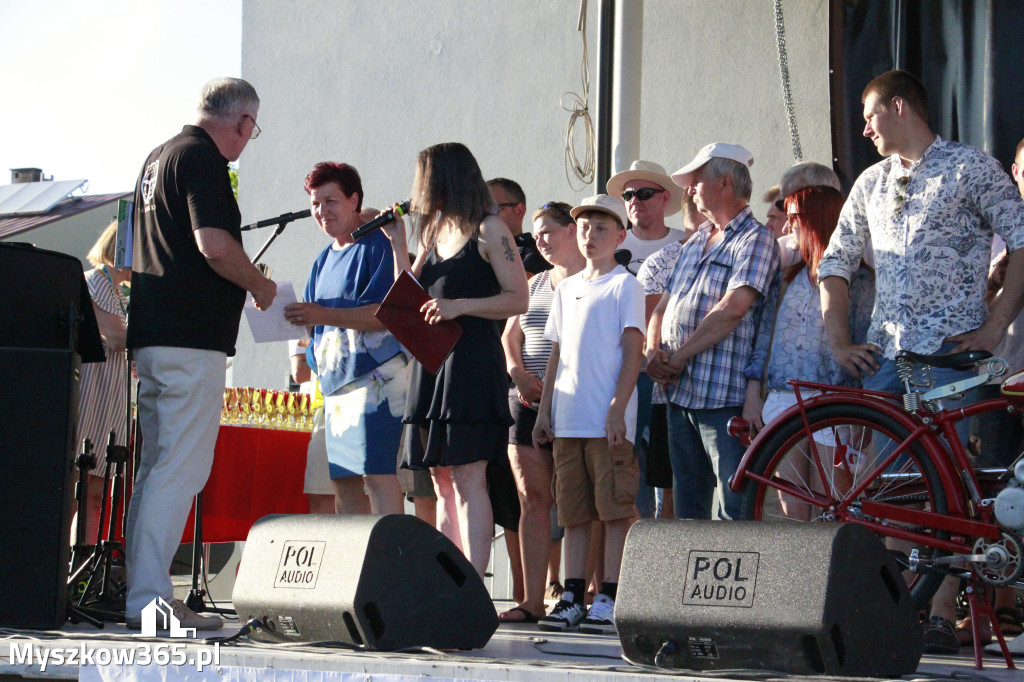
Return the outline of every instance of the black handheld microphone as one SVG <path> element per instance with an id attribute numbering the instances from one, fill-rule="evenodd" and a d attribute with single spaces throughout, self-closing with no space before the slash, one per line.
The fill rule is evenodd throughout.
<path id="1" fill-rule="evenodd" d="M 395 212 L 397 211 L 397 217 L 405 216 L 410 210 L 410 200 L 406 200 L 397 206 L 387 211 L 356 229 L 351 235 L 353 240 L 358 240 L 364 237 L 378 229 L 396 220 Z"/>

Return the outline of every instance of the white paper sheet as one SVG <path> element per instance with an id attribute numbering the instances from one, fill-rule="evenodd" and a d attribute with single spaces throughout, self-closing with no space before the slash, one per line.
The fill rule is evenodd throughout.
<path id="1" fill-rule="evenodd" d="M 256 308 L 250 295 L 243 310 L 255 343 L 261 343 L 299 339 L 308 339 L 309 335 L 305 327 L 293 325 L 284 318 L 284 309 L 287 305 L 297 302 L 296 294 L 291 281 L 277 282 L 277 294 L 271 307 L 267 310 L 263 311 Z"/>

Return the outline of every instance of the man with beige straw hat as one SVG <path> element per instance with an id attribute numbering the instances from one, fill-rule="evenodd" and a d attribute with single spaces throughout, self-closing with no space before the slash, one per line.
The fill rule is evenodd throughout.
<path id="1" fill-rule="evenodd" d="M 650 255 L 672 242 L 685 239 L 686 235 L 682 231 L 668 228 L 665 223 L 665 218 L 680 211 L 684 190 L 673 183 L 661 165 L 649 161 L 635 160 L 629 169 L 613 175 L 607 182 L 607 195 L 622 198 L 632 227 L 620 248 L 630 252 L 631 258 L 626 267 L 635 276 L 644 260 Z"/>

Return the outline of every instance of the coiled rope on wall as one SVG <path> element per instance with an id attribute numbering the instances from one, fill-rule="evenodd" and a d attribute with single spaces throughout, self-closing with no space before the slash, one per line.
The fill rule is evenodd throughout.
<path id="1" fill-rule="evenodd" d="M 590 83 L 586 34 L 586 18 L 587 0 L 581 0 L 580 11 L 577 29 L 582 38 L 583 50 L 580 72 L 582 84 L 581 93 L 571 92 L 564 93 L 561 99 L 561 108 L 571 114 L 565 131 L 565 167 L 567 180 L 573 191 L 581 191 L 594 182 L 595 168 L 595 135 L 593 123 L 589 111 Z M 575 142 L 575 132 L 577 124 L 583 124 L 583 141 L 584 147 L 582 156 L 577 154 Z M 580 187 L 575 186 L 574 177 L 584 184 Z"/>

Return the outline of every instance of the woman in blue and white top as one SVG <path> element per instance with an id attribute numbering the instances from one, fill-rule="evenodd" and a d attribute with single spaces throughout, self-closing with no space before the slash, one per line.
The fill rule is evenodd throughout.
<path id="1" fill-rule="evenodd" d="M 313 216 L 324 233 L 334 240 L 316 258 L 308 279 L 303 302 L 285 306 L 285 317 L 294 324 L 310 328 L 311 342 L 306 354 L 309 367 L 318 377 L 324 398 L 326 442 L 330 474 L 335 493 L 335 508 L 338 513 L 365 513 L 364 482 L 373 514 L 404 513 L 404 500 L 395 474 L 408 381 L 408 360 L 403 348 L 373 315 L 394 282 L 393 254 L 387 238 L 378 231 L 355 243 L 351 233 L 360 226 L 363 191 L 358 171 L 347 163 L 319 162 L 306 176 L 305 188 L 310 197 Z"/>
<path id="2" fill-rule="evenodd" d="M 844 370 L 834 358 L 825 328 L 818 289 L 817 271 L 822 255 L 837 224 L 844 200 L 840 192 L 828 186 L 811 186 L 792 193 L 785 200 L 788 224 L 797 241 L 802 260 L 784 270 L 783 287 L 774 329 L 770 335 L 760 330 L 753 355 L 763 357 L 771 340 L 766 369 L 767 395 L 762 401 L 761 376 L 748 374 L 748 386 L 743 413 L 757 428 L 768 422 L 796 403 L 795 393 L 787 383 L 790 379 L 844 386 L 858 386 L 860 381 Z M 863 343 L 866 338 L 874 303 L 875 285 L 873 270 L 863 262 L 850 279 L 849 330 L 854 343 Z M 849 442 L 854 435 L 840 429 L 838 434 L 822 433 L 815 436 L 823 453 L 830 453 L 837 436 L 853 455 L 860 451 Z M 801 395 L 805 398 L 815 394 L 802 390 Z M 799 514 L 791 509 L 786 512 Z"/>

